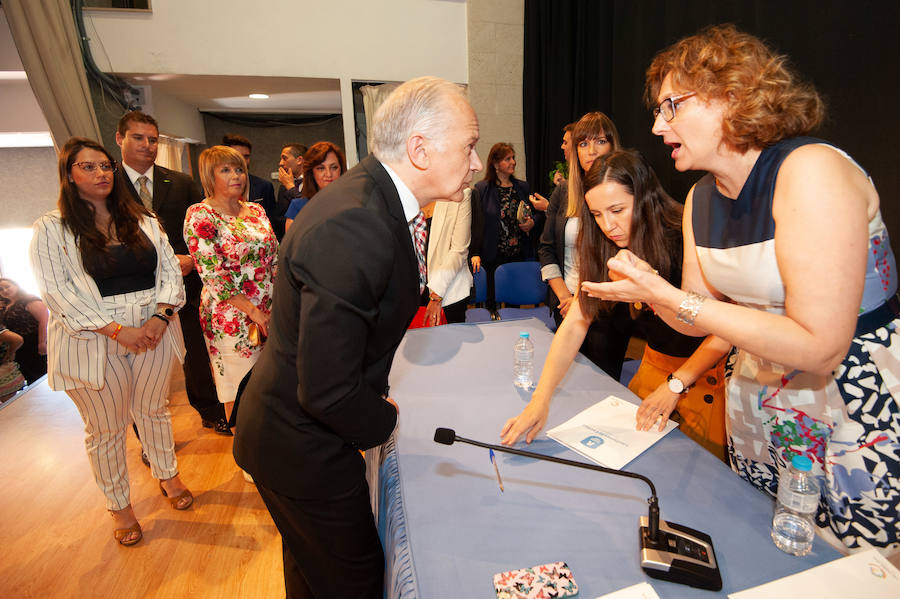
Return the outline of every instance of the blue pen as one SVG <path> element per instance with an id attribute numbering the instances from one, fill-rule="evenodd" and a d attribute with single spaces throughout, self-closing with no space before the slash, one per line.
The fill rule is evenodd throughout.
<path id="1" fill-rule="evenodd" d="M 504 492 L 504 487 L 502 481 L 496 461 L 495 455 L 493 450 L 489 449 L 490 460 L 493 465 L 495 472 L 498 484 L 501 492 Z"/>

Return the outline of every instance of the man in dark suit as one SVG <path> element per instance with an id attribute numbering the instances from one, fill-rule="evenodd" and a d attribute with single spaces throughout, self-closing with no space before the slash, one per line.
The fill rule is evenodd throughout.
<path id="1" fill-rule="evenodd" d="M 298 143 L 289 143 L 282 148 L 279 165 L 279 179 L 280 185 L 276 199 L 275 220 L 271 222 L 278 241 L 282 240 L 285 233 L 285 214 L 293 200 L 301 197 L 301 192 L 303 180 L 303 157 L 307 150 L 306 146 Z"/>
<path id="2" fill-rule="evenodd" d="M 214 429 L 216 433 L 228 436 L 232 434 L 226 420 L 223 405 L 218 401 L 198 312 L 202 285 L 183 237 L 183 226 L 188 206 L 202 201 L 203 197 L 197 185 L 189 176 L 154 164 L 158 150 L 158 126 L 154 118 L 136 110 L 125 114 L 118 123 L 116 140 L 122 151 L 122 163 L 116 174 L 121 184 L 130 190 L 135 200 L 142 203 L 157 215 L 179 262 L 184 280 L 187 303 L 178 313 L 186 349 L 183 367 L 187 396 L 192 407 L 200 414 L 202 426 Z"/>
<path id="3" fill-rule="evenodd" d="M 372 154 L 317 195 L 317 201 L 306 206 L 288 232 L 280 251 L 269 337 L 242 399 L 234 447 L 236 462 L 252 476 L 282 536 L 287 598 L 382 598 L 384 558 L 371 511 L 364 461 L 359 452 L 386 442 L 397 421 L 397 404 L 389 397 L 388 378 L 393 356 L 418 306 L 425 275 L 418 258 L 425 245 L 421 207 L 437 199 L 460 200 L 473 175 L 482 165 L 474 149 L 478 136 L 478 121 L 459 86 L 430 76 L 407 82 L 390 95 L 373 122 Z"/>
<path id="4" fill-rule="evenodd" d="M 231 147 L 241 154 L 246 162 L 248 179 L 248 201 L 261 205 L 271 223 L 275 214 L 276 206 L 274 187 L 272 182 L 249 173 L 252 144 L 246 137 L 236 134 L 229 134 L 223 135 L 222 145 Z"/>

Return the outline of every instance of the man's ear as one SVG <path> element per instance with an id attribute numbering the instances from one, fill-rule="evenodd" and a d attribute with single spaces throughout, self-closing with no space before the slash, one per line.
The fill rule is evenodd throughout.
<path id="1" fill-rule="evenodd" d="M 124 138 L 123 137 L 120 132 L 117 131 L 115 136 L 116 142 L 119 147 L 121 147 Z"/>
<path id="2" fill-rule="evenodd" d="M 419 133 L 413 133 L 407 140 L 407 151 L 408 157 L 413 166 L 419 170 L 423 171 L 428 169 L 430 165 L 430 145 L 427 139 Z"/>

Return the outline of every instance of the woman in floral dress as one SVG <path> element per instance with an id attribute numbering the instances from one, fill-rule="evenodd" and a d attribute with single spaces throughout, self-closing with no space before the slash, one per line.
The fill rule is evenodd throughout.
<path id="1" fill-rule="evenodd" d="M 277 252 L 276 237 L 263 209 L 257 204 L 245 202 L 247 183 L 246 167 L 242 156 L 230 147 L 214 146 L 200 154 L 199 163 L 201 181 L 207 197 L 203 202 L 192 206 L 187 211 L 184 229 L 184 237 L 203 283 L 201 298 L 200 317 L 212 366 L 218 397 L 230 414 L 240 382 L 249 371 L 259 356 L 268 328 L 272 298 L 272 285 Z"/>

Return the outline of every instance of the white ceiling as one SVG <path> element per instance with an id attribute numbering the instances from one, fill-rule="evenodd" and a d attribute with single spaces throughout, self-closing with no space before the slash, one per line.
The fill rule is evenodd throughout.
<path id="1" fill-rule="evenodd" d="M 153 88 L 174 97 L 205 112 L 237 112 L 299 114 L 340 114 L 342 110 L 339 79 L 246 76 L 218 76 L 204 75 L 119 73 L 119 75 L 135 85 L 149 85 Z M 268 99 L 249 99 L 249 93 L 262 93 L 270 95 Z"/>

